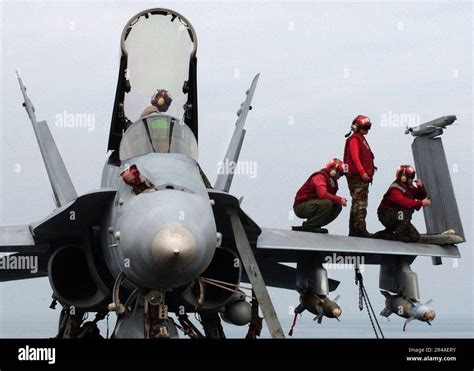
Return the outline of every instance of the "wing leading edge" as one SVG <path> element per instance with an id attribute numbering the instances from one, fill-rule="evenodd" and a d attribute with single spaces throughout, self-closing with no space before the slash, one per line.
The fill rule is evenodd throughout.
<path id="1" fill-rule="evenodd" d="M 343 236 L 338 235 L 324 234 L 277 229 L 262 228 L 262 232 L 258 238 L 256 246 L 258 252 L 263 254 L 268 257 L 272 257 L 276 258 L 280 261 L 292 262 L 297 260 L 298 253 L 307 252 L 349 255 L 356 255 L 368 257 L 368 263 L 379 263 L 394 257 L 401 256 L 422 256 L 460 258 L 460 254 L 456 245 L 445 245 L 441 246 L 437 245 L 418 243 L 410 243 Z M 379 257 L 379 259 L 371 259 L 375 257 Z"/>

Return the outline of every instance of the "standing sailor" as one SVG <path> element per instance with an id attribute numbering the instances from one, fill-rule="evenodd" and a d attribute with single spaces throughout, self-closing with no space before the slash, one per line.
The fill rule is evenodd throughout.
<path id="1" fill-rule="evenodd" d="M 351 127 L 351 132 L 345 135 L 347 138 L 344 151 L 344 161 L 347 165 L 347 172 L 346 176 L 352 200 L 349 224 L 349 236 L 362 237 L 370 238 L 373 235 L 366 230 L 366 220 L 368 201 L 369 185 L 372 181 L 376 168 L 374 165 L 374 156 L 365 137 L 372 126 L 370 120 L 367 116 L 358 115 L 353 121 Z"/>

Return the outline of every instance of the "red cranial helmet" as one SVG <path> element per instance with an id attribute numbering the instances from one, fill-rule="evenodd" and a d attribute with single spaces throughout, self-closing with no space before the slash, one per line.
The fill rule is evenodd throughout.
<path id="1" fill-rule="evenodd" d="M 347 166 L 340 160 L 336 158 L 334 158 L 325 166 L 325 170 L 328 171 L 330 176 L 334 177 L 338 175 L 343 175 L 346 171 Z"/>
<path id="2" fill-rule="evenodd" d="M 352 126 L 355 126 L 355 131 L 357 131 L 361 129 L 370 130 L 371 126 L 372 125 L 370 120 L 369 117 L 361 115 L 357 115 L 359 116 L 355 117 L 352 123 Z"/>
<path id="3" fill-rule="evenodd" d="M 397 180 L 402 181 L 400 182 L 405 183 L 410 179 L 414 179 L 415 177 L 415 169 L 410 165 L 401 165 L 398 169 L 396 175 Z"/>

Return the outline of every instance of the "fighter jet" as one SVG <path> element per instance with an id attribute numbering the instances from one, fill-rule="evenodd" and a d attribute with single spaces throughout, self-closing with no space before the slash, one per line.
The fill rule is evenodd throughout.
<path id="1" fill-rule="evenodd" d="M 57 338 L 82 338 L 99 336 L 96 324 L 112 311 L 118 315 L 113 338 L 163 338 L 178 337 L 178 330 L 190 337 L 225 338 L 221 320 L 240 326 L 250 324 L 248 338 L 259 335 L 259 307 L 272 337 L 283 338 L 284 334 L 266 286 L 296 290 L 302 295 L 301 301 L 321 322 L 322 316 L 338 318 L 342 309 L 328 298 L 329 293 L 337 289 L 338 281 L 330 279 L 323 264 L 326 256 L 363 258 L 365 264 L 380 264 L 380 289 L 396 293 L 402 290 L 405 297 L 419 300 L 417 277 L 409 266 L 417 256 L 445 257 L 460 258 L 457 246 L 375 240 L 260 227 L 244 212 L 239 199 L 230 193 L 233 171 L 221 172 L 212 188 L 198 163 L 197 35 L 190 22 L 177 12 L 166 9 L 150 9 L 139 13 L 127 22 L 121 36 L 121 57 L 106 158 L 100 189 L 78 195 L 45 121 L 37 121 L 36 113 L 19 73 L 18 80 L 24 99 L 23 105 L 32 123 L 55 199 L 56 209 L 42 220 L 25 225 L 5 226 L 0 228 L 0 253 L 13 253 L 0 261 L 31 257 L 39 260 L 39 270 L 33 274 L 27 270 L 1 270 L 0 281 L 6 281 L 48 276 L 53 293 L 52 309 L 59 303 L 62 307 Z M 237 114 L 234 132 L 222 162 L 237 164 L 246 132 L 244 128 L 258 80 L 256 75 Z M 453 194 L 448 192 L 453 207 L 450 215 L 433 215 L 437 220 L 430 233 L 437 233 L 450 229 L 463 233 Z M 431 164 L 441 159 L 428 157 L 416 168 L 431 177 Z M 433 204 L 442 196 L 435 176 L 429 186 Z M 93 321 L 83 322 L 85 313 L 97 313 Z M 189 319 L 189 314 L 196 314 L 199 325 Z M 320 300 L 312 304 L 305 295 Z M 287 263 L 297 263 L 291 268 Z"/>

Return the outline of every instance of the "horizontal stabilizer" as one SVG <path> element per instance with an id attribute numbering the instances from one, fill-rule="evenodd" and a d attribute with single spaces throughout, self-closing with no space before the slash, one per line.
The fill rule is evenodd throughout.
<path id="1" fill-rule="evenodd" d="M 17 76 L 24 99 L 24 105 L 32 124 L 51 185 L 56 203 L 56 206 L 59 207 L 75 199 L 77 194 L 65 165 L 50 131 L 46 121 L 37 122 L 34 107 L 26 92 L 26 88 L 23 84 L 22 80 L 17 70 Z"/>
<path id="2" fill-rule="evenodd" d="M 453 245 L 448 245 L 442 246 L 429 244 L 415 243 L 411 243 L 335 235 L 293 231 L 280 229 L 274 229 L 262 228 L 262 232 L 258 238 L 257 243 L 257 251 L 266 252 L 265 256 L 273 256 L 282 261 L 296 261 L 298 254 L 302 252 L 318 252 L 333 253 L 345 255 L 360 255 L 366 257 L 365 262 L 369 264 L 374 263 L 378 264 L 387 260 L 386 258 L 403 255 L 404 256 L 429 256 L 459 258 L 460 254 L 458 248 Z M 370 259 L 378 256 L 380 259 Z"/>

